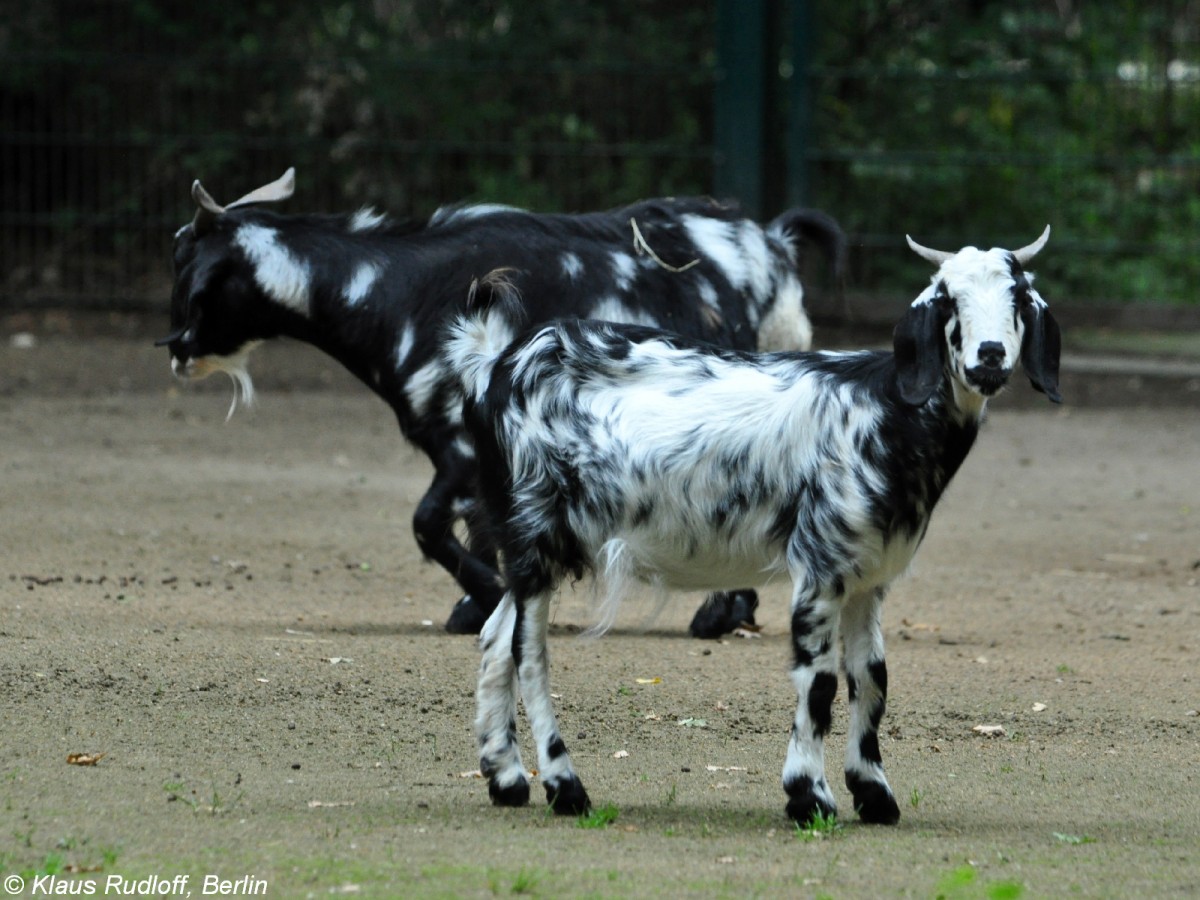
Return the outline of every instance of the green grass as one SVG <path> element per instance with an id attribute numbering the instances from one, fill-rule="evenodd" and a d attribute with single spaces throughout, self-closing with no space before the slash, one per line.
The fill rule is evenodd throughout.
<path id="1" fill-rule="evenodd" d="M 86 866 L 89 880 L 118 874 L 132 881 L 152 875 L 190 875 L 193 889 L 210 873 L 231 879 L 248 873 L 268 880 L 270 897 L 353 895 L 358 898 L 561 897 L 576 900 L 621 896 L 669 897 L 867 896 L 869 880 L 851 859 L 871 858 L 871 871 L 897 888 L 891 895 L 958 900 L 994 900 L 1069 895 L 1077 882 L 1079 896 L 1164 896 L 1179 891 L 1194 871 L 1188 858 L 1193 834 L 1185 827 L 1169 828 L 1160 840 L 1110 841 L 1111 832 L 1085 829 L 1082 822 L 1059 838 L 1052 825 L 1035 828 L 1027 820 L 1019 831 L 940 826 L 884 828 L 827 818 L 806 829 L 793 828 L 777 808 L 766 814 L 752 807 L 703 809 L 682 798 L 674 808 L 632 799 L 590 817 L 601 833 L 584 834 L 578 817 L 555 816 L 545 825 L 534 809 L 495 810 L 480 829 L 469 818 L 437 823 L 424 814 L 408 819 L 392 803 L 380 802 L 377 819 L 364 808 L 298 812 L 283 818 L 278 833 L 263 831 L 255 821 L 236 831 L 237 819 L 204 815 L 180 817 L 194 843 L 184 852 L 165 855 L 121 834 L 121 859 L 105 865 L 103 876 L 89 874 L 114 836 L 71 830 L 59 850 L 62 831 L 40 826 L 32 836 L 33 849 L 23 847 L 28 829 L 0 849 L 4 872 L 65 873 Z M 292 842 L 292 819 L 310 829 L 334 828 L 333 818 L 343 819 L 340 836 L 325 850 L 299 856 Z M 1130 860 L 1146 860 L 1160 875 L 1129 878 Z M 1083 846 L 1090 832 L 1105 846 L 1105 854 Z M 675 876 L 662 880 L 664 858 L 676 861 Z M 463 838 L 477 840 L 469 859 L 462 856 Z M 1170 889 L 1153 893 L 1155 881 Z M 617 859 L 626 869 L 613 875 Z M 967 867 L 966 859 L 985 861 Z"/>
<path id="2" fill-rule="evenodd" d="M 797 836 L 805 841 L 831 837 L 841 831 L 844 827 L 839 821 L 836 813 L 827 815 L 817 810 L 805 825 L 797 823 L 795 829 Z"/>
<path id="3" fill-rule="evenodd" d="M 985 883 L 980 883 L 975 868 L 970 865 L 963 865 L 946 874 L 939 879 L 934 894 L 935 900 L 974 900 L 979 897 L 988 900 L 1015 900 L 1024 894 L 1024 886 L 1017 881 L 1003 880 Z"/>
<path id="4" fill-rule="evenodd" d="M 64 857 L 58 853 L 50 853 L 45 856 L 40 866 L 23 870 L 20 875 L 28 882 L 37 877 L 57 875 L 63 871 L 66 863 Z"/>
<path id="5" fill-rule="evenodd" d="M 505 883 L 510 876 L 506 874 L 492 872 L 488 874 L 488 886 L 494 896 L 509 893 L 515 895 L 535 894 L 537 886 L 543 879 L 543 873 L 521 867 L 508 883 L 506 888 Z"/>
<path id="6" fill-rule="evenodd" d="M 590 812 L 579 817 L 577 823 L 579 828 L 590 829 L 604 829 L 618 819 L 618 809 L 615 805 L 609 804 L 602 807 L 595 808 Z"/>
<path id="7" fill-rule="evenodd" d="M 35 878 L 73 872 L 94 873 L 111 871 L 120 855 L 116 848 L 109 846 L 94 847 L 88 838 L 63 837 L 54 842 L 54 849 L 41 853 L 0 853 L 0 874 L 12 872 L 29 881 Z M 13 833 L 25 849 L 34 850 L 33 834 L 32 830 L 25 833 Z"/>
<path id="8" fill-rule="evenodd" d="M 168 781 L 163 784 L 162 789 L 167 793 L 169 802 L 179 801 L 191 809 L 193 813 L 205 812 L 215 816 L 230 811 L 240 803 L 244 796 L 244 792 L 237 793 L 231 800 L 223 797 L 214 785 L 212 789 L 211 797 L 208 803 L 203 802 L 195 789 L 187 790 L 184 782 Z"/>

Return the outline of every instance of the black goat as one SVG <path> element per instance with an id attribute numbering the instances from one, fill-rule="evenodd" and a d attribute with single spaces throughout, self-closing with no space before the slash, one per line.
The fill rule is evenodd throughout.
<path id="1" fill-rule="evenodd" d="M 235 380 L 234 404 L 253 395 L 246 360 L 256 343 L 283 335 L 311 343 L 339 361 L 394 409 L 403 435 L 427 454 L 435 466 L 435 479 L 414 514 L 414 533 L 423 552 L 447 570 L 466 591 L 445 627 L 455 633 L 477 633 L 503 594 L 494 548 L 470 522 L 477 471 L 471 447 L 463 437 L 461 388 L 442 360 L 440 348 L 447 324 L 464 310 L 472 281 L 504 266 L 524 299 L 523 316 L 529 321 L 578 316 L 663 327 L 733 349 L 803 349 L 810 344 L 811 328 L 803 309 L 795 239 L 806 238 L 824 250 L 834 272 L 839 274 L 846 240 L 836 222 L 821 212 L 799 209 L 784 213 L 764 228 L 742 217 L 734 208 L 705 199 L 659 199 L 610 211 L 579 215 L 543 215 L 495 205 L 442 208 L 425 223 L 397 222 L 366 208 L 350 215 L 280 215 L 259 205 L 291 197 L 295 173 L 290 169 L 282 178 L 223 208 L 196 181 L 191 193 L 199 208 L 193 221 L 175 234 L 171 334 L 157 343 L 168 346 L 176 375 L 194 379 L 222 370 Z M 715 637 L 753 618 L 758 596 L 752 590 L 708 597 L 690 627 L 695 636 Z M 469 550 L 456 538 L 452 527 L 460 519 L 467 520 Z"/>

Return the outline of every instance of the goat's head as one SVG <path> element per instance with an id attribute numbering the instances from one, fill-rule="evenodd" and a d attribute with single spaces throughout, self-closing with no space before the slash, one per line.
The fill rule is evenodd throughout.
<path id="1" fill-rule="evenodd" d="M 229 374 L 235 385 L 233 411 L 240 397 L 249 402 L 254 390 L 245 366 L 249 354 L 258 343 L 278 333 L 277 310 L 256 301 L 262 290 L 255 282 L 255 270 L 247 261 L 254 248 L 233 244 L 246 242 L 245 224 L 229 211 L 259 203 L 286 200 L 294 191 L 294 169 L 289 168 L 282 177 L 225 206 L 217 204 L 197 179 L 193 184 L 191 194 L 198 207 L 193 220 L 176 233 L 174 243 L 174 281 L 171 305 L 171 332 L 154 344 L 169 347 L 172 370 L 178 377 L 195 380 L 219 371 Z"/>
<path id="2" fill-rule="evenodd" d="M 923 405 L 946 376 L 952 380 L 956 396 L 978 405 L 1004 388 L 1019 359 L 1034 388 L 1045 393 L 1052 402 L 1061 402 L 1058 386 L 1060 335 L 1058 326 L 1023 267 L 1045 245 L 1050 233 L 1049 225 L 1037 241 L 1018 250 L 964 248 L 955 253 L 925 248 L 908 237 L 908 243 L 918 255 L 939 267 L 930 286 L 913 303 L 895 329 L 894 342 L 901 395 L 911 405 Z"/>

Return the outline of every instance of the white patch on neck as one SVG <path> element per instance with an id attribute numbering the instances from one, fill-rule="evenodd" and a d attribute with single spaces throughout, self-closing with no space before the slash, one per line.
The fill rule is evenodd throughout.
<path id="1" fill-rule="evenodd" d="M 984 397 L 976 391 L 964 385 L 956 374 L 952 374 L 950 377 L 955 405 L 960 412 L 962 419 L 968 421 L 982 422 L 985 416 L 988 398 Z"/>
<path id="2" fill-rule="evenodd" d="M 381 275 L 381 268 L 373 262 L 361 262 L 356 267 L 345 289 L 344 294 L 347 304 L 352 307 L 361 303 L 371 291 Z"/>
<path id="3" fill-rule="evenodd" d="M 245 252 L 253 267 L 256 283 L 267 296 L 284 306 L 307 317 L 310 312 L 311 271 L 307 263 L 301 261 L 279 243 L 277 230 L 260 225 L 246 224 L 237 229 L 233 242 Z"/>
<path id="4" fill-rule="evenodd" d="M 386 215 L 368 207 L 363 207 L 354 213 L 351 217 L 348 224 L 348 231 L 353 232 L 367 231 L 378 227 L 386 221 Z"/>

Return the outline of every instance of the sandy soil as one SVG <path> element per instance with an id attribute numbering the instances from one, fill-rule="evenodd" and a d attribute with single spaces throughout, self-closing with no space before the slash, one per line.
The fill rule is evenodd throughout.
<path id="1" fill-rule="evenodd" d="M 419 558 L 408 524 L 431 469 L 399 439 L 387 409 L 306 348 L 266 348 L 253 366 L 263 390 L 256 408 L 225 421 L 227 387 L 181 390 L 168 379 L 165 357 L 140 339 L 50 337 L 18 350 L 3 337 L 0 382 L 0 877 L 21 877 L 25 897 L 58 884 L 91 884 L 97 896 L 154 877 L 203 896 L 206 875 L 245 895 L 261 883 L 267 896 L 565 896 L 1194 896 L 1200 893 L 1200 672 L 1199 420 L 1193 410 L 1062 408 L 1003 399 L 941 507 L 911 574 L 895 586 L 884 611 L 891 685 L 883 754 L 904 815 L 896 829 L 858 826 L 837 772 L 844 742 L 844 693 L 839 696 L 828 759 L 845 815 L 842 829 L 823 836 L 799 833 L 785 820 L 779 774 L 795 699 L 787 678 L 787 587 L 764 591 L 761 638 L 700 642 L 684 636 L 696 597 L 680 595 L 655 615 L 653 601 L 630 600 L 614 632 L 597 641 L 577 636 L 590 621 L 586 586 L 563 594 L 554 616 L 552 673 L 565 735 L 594 803 L 614 807 L 616 821 L 596 830 L 531 809 L 493 810 L 479 778 L 472 731 L 475 642 L 440 630 L 457 592 L 447 576 Z M 105 754 L 94 767 L 67 764 L 72 753 Z M 974 726 L 1001 726 L 991 738 Z"/>

